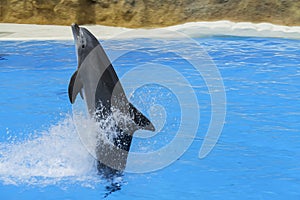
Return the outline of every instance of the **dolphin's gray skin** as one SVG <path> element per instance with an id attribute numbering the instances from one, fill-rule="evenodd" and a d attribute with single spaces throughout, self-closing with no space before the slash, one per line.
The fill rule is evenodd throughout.
<path id="1" fill-rule="evenodd" d="M 97 167 L 100 172 L 108 175 L 111 173 L 121 172 L 125 169 L 128 153 L 134 132 L 139 129 L 149 130 L 154 131 L 155 129 L 152 123 L 128 101 L 114 69 L 104 50 L 97 39 L 85 28 L 80 27 L 76 24 L 72 24 L 72 30 L 76 46 L 78 63 L 78 68 L 72 76 L 70 80 L 68 91 L 70 100 L 72 104 L 75 102 L 76 96 L 80 93 L 81 97 L 85 100 L 90 116 L 98 121 L 105 120 L 117 112 L 129 120 L 120 120 L 117 118 L 112 118 L 115 124 L 115 128 L 116 136 L 113 140 L 113 145 L 99 138 L 97 142 L 96 152 L 98 163 Z"/>

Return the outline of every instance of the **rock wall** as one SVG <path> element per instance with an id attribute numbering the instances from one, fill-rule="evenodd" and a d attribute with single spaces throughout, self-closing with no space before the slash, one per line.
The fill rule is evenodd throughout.
<path id="1" fill-rule="evenodd" d="M 81 24 L 98 24 L 114 26 L 135 27 L 156 27 L 173 25 L 193 21 L 207 21 L 224 20 L 239 21 L 262 22 L 267 22 L 284 25 L 296 25 L 300 26 L 300 0 L 0 0 L 0 22 L 14 23 L 45 24 L 68 25 L 74 22 Z"/>

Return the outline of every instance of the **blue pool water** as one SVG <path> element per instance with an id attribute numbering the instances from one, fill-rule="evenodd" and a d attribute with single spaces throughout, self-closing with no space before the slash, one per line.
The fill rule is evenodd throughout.
<path id="1" fill-rule="evenodd" d="M 192 108 L 190 115 L 186 116 L 188 126 L 193 124 L 195 110 L 200 112 L 200 122 L 191 145 L 178 159 L 161 169 L 146 173 L 125 173 L 120 182 L 121 190 L 110 193 L 108 182 L 97 175 L 94 159 L 86 150 L 77 133 L 76 124 L 72 118 L 72 107 L 69 102 L 67 91 L 69 79 L 77 66 L 73 41 L 28 41 L 0 42 L 0 106 L 0 199 L 101 199 L 105 196 L 110 199 L 300 199 L 300 44 L 298 40 L 234 37 L 208 37 L 194 39 L 202 48 L 203 52 L 199 53 L 193 45 L 181 45 L 181 41 L 146 39 L 124 40 L 109 40 L 101 42 L 111 58 L 118 57 L 114 62 L 116 73 L 122 77 L 139 65 L 139 75 L 144 73 L 145 79 L 165 72 L 158 69 L 160 65 L 167 66 L 182 75 L 189 83 L 198 101 L 198 106 Z M 172 141 L 181 125 L 182 104 L 176 91 L 189 97 L 193 94 L 183 91 L 174 90 L 156 83 L 151 83 L 137 89 L 131 94 L 130 101 L 151 118 L 159 117 L 154 123 L 159 129 L 158 133 L 149 138 L 138 137 L 133 140 L 132 152 L 152 152 L 163 147 Z M 215 147 L 205 158 L 199 159 L 199 152 L 207 132 L 212 114 L 211 92 L 205 80 L 188 60 L 172 53 L 174 49 L 206 63 L 207 56 L 205 52 L 209 55 L 221 75 L 226 94 L 226 117 L 221 135 Z M 166 76 L 163 83 L 167 83 L 170 77 Z M 149 67 L 155 71 L 149 73 Z M 178 81 L 178 89 L 182 82 Z M 134 159 L 128 161 L 134 163 Z"/>

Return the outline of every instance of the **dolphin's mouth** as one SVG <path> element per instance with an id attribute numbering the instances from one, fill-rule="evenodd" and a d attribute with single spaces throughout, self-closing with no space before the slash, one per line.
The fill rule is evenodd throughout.
<path id="1" fill-rule="evenodd" d="M 80 34 L 80 28 L 77 24 L 73 23 L 71 26 L 72 28 L 73 36 L 75 41 L 77 41 L 78 38 Z"/>

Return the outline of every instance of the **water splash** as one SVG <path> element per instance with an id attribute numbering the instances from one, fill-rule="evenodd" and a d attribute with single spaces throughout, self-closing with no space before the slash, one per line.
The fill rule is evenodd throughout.
<path id="1" fill-rule="evenodd" d="M 0 143 L 0 182 L 6 184 L 21 185 L 19 184 L 46 186 L 52 184 L 57 184 L 65 182 L 73 182 L 80 183 L 84 186 L 90 186 L 100 181 L 98 176 L 96 174 L 95 160 L 86 149 L 83 145 L 78 135 L 75 127 L 75 123 L 71 116 L 67 116 L 55 125 L 51 126 L 48 130 L 40 132 L 35 136 L 25 140 L 16 142 L 10 141 Z"/>

